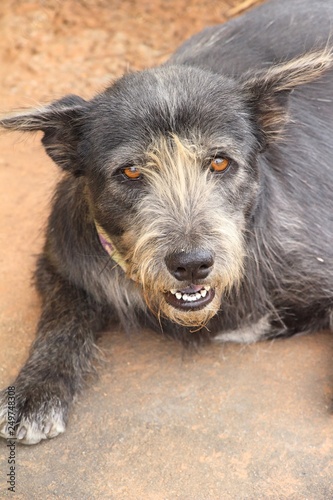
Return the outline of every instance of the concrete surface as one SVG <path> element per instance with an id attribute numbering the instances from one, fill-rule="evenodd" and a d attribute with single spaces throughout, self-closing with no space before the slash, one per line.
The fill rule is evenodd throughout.
<path id="1" fill-rule="evenodd" d="M 207 347 L 196 353 L 185 352 L 178 344 L 155 337 L 151 332 L 136 332 L 129 338 L 120 332 L 107 332 L 102 341 L 106 362 L 97 381 L 83 395 L 73 409 L 66 435 L 33 447 L 16 446 L 16 494 L 7 491 L 6 479 L 9 450 L 4 440 L 0 444 L 0 498 L 35 499 L 126 499 L 251 500 L 260 499 L 327 500 L 333 498 L 333 427 L 332 408 L 333 386 L 333 336 L 325 333 L 248 346 L 228 345 Z M 0 6 L 1 56 L 0 107 L 2 111 L 72 92 L 88 95 L 108 78 L 119 76 L 130 59 L 139 67 L 157 62 L 183 38 L 204 26 L 224 19 L 230 7 L 238 2 L 202 2 L 108 2 L 117 14 L 106 19 L 106 2 L 25 2 L 4 0 Z M 38 298 L 29 283 L 36 255 L 42 244 L 42 231 L 53 186 L 60 175 L 41 149 L 38 133 L 34 139 L 13 134 L 0 136 L 0 386 L 10 384 L 27 355 L 40 310 Z M 89 13 L 80 12 L 88 5 Z"/>

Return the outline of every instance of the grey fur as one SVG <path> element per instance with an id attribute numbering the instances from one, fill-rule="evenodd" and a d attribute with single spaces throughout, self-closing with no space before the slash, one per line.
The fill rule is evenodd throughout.
<path id="1" fill-rule="evenodd" d="M 89 102 L 71 95 L 40 109 L 2 119 L 0 123 L 4 128 L 24 131 L 43 130 L 45 150 L 66 173 L 57 188 L 47 230 L 45 247 L 36 269 L 36 285 L 42 297 L 43 311 L 30 357 L 15 381 L 17 396 L 17 438 L 29 445 L 64 431 L 69 408 L 99 354 L 95 343 L 98 332 L 108 326 L 110 320 L 119 320 L 129 332 L 143 324 L 187 344 L 216 340 L 246 342 L 332 327 L 333 293 L 333 132 L 333 82 L 331 36 L 333 4 L 322 0 L 273 1 L 223 26 L 211 27 L 189 40 L 163 66 L 125 76 Z M 195 266 L 191 278 L 180 282 L 167 266 L 168 257 L 183 255 L 213 255 L 214 263 L 199 279 Z M 207 287 L 204 306 L 173 307 L 171 290 L 181 290 L 195 300 L 187 289 Z M 99 240 L 94 221 L 103 227 L 128 265 L 126 273 L 106 253 Z M 0 434 L 7 438 L 6 395 L 2 392 L 0 408 Z M 228 159 L 229 167 L 223 174 L 209 171 L 215 157 Z M 141 180 L 127 180 L 123 170 L 134 165 L 141 173 Z"/>

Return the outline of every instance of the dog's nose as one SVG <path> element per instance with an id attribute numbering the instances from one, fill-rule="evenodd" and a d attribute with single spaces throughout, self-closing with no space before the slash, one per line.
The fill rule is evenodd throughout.
<path id="1" fill-rule="evenodd" d="M 165 261 L 167 267 L 171 274 L 179 281 L 189 281 L 192 283 L 196 280 L 206 278 L 211 271 L 214 263 L 214 256 L 210 251 L 202 249 L 198 249 L 191 252 L 185 252 L 173 253 L 166 256 Z"/>

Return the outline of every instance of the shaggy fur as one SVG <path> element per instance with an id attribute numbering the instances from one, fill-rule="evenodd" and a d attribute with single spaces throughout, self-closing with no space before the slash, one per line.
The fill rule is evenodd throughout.
<path id="1" fill-rule="evenodd" d="M 82 387 L 98 356 L 97 333 L 108 327 L 110 320 L 118 320 L 129 332 L 143 324 L 189 345 L 210 340 L 246 342 L 333 327 L 333 220 L 332 216 L 333 154 L 333 61 L 330 40 L 333 6 L 324 0 L 275 0 L 225 25 L 208 28 L 185 43 L 164 65 L 143 72 L 127 74 L 89 102 L 71 95 L 44 107 L 3 118 L 0 123 L 5 129 L 45 132 L 42 141 L 47 153 L 65 172 L 57 188 L 47 229 L 45 246 L 36 266 L 36 285 L 42 299 L 43 308 L 36 339 L 27 362 L 16 379 L 16 437 L 28 445 L 64 432 L 70 404 Z M 6 392 L 0 395 L 0 435 L 8 438 Z M 122 267 L 107 252 L 98 227 L 121 258 Z M 224 171 L 213 170 L 224 161 L 227 166 Z"/>

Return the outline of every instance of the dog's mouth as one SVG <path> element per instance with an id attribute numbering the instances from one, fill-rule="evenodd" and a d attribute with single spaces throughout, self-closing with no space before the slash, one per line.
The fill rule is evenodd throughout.
<path id="1" fill-rule="evenodd" d="M 172 289 L 165 293 L 165 299 L 168 304 L 178 309 L 183 310 L 197 310 L 202 309 L 208 305 L 213 299 L 215 295 L 215 291 L 208 285 L 203 286 L 201 285 L 195 285 L 191 284 L 191 285 L 182 290 Z"/>

